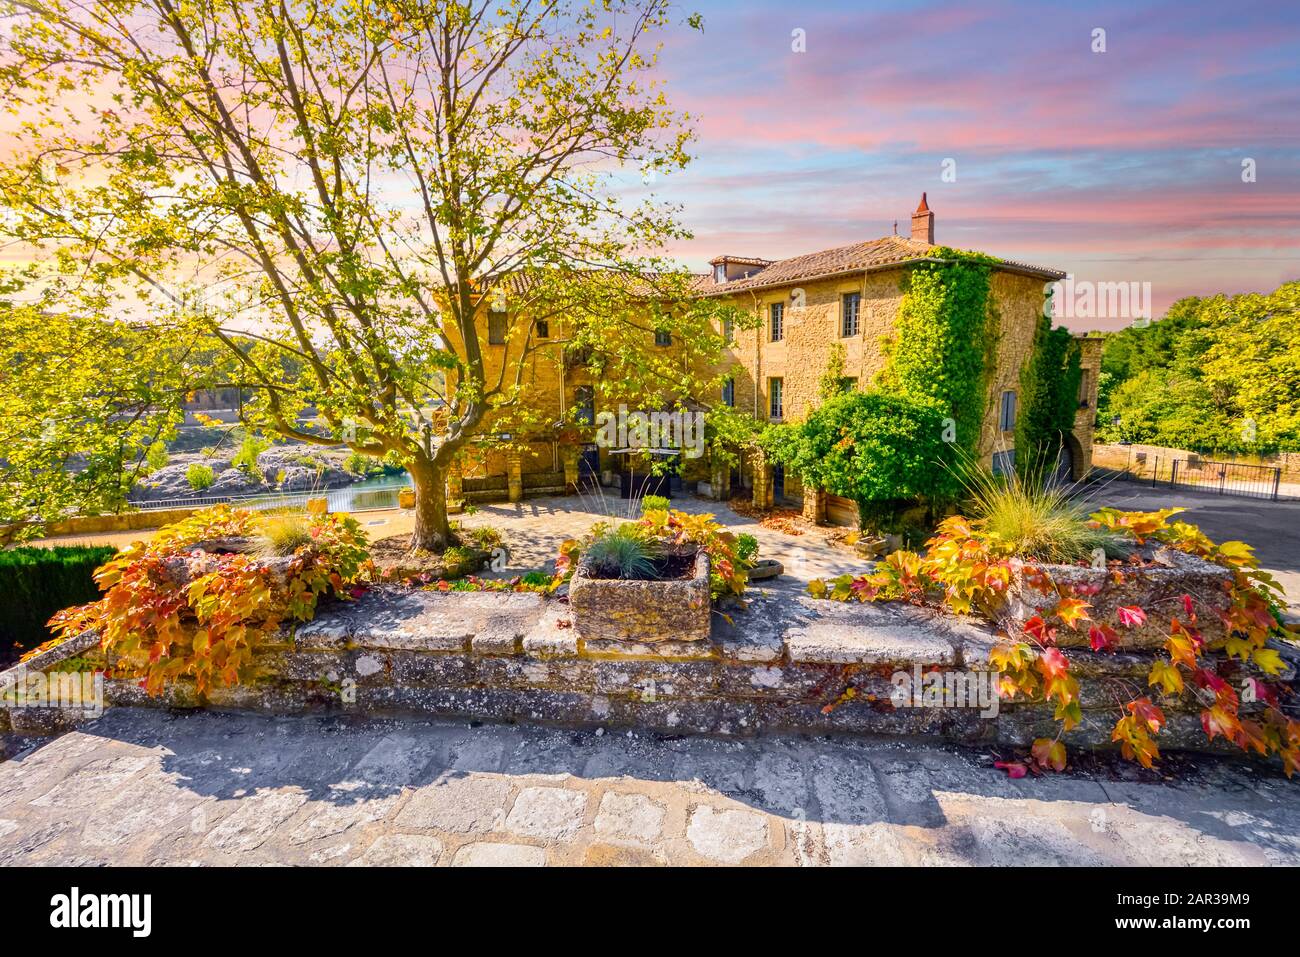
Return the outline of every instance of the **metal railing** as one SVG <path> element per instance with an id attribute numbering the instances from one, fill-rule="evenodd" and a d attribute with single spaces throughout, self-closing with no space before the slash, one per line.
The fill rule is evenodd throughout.
<path id="1" fill-rule="evenodd" d="M 1160 487 L 1208 492 L 1221 495 L 1276 500 L 1295 497 L 1291 492 L 1295 486 L 1283 486 L 1282 469 L 1278 467 L 1209 460 L 1194 456 L 1179 458 L 1140 454 L 1120 473 L 1128 480 L 1141 482 L 1153 488 Z"/>

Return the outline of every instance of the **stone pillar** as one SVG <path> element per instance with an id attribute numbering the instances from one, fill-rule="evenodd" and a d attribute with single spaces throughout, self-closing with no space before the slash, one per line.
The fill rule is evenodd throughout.
<path id="1" fill-rule="evenodd" d="M 803 489 L 803 516 L 806 520 L 815 525 L 823 525 L 826 521 L 827 494 L 824 490 L 815 488 L 805 485 Z"/>
<path id="2" fill-rule="evenodd" d="M 506 454 L 508 490 L 508 500 L 513 503 L 521 501 L 523 496 L 522 475 L 522 455 L 518 452 L 510 452 Z"/>
<path id="3" fill-rule="evenodd" d="M 712 498 L 719 501 L 727 501 L 730 497 L 730 469 L 728 465 L 719 461 L 715 458 L 711 464 L 711 480 Z"/>
<path id="4" fill-rule="evenodd" d="M 581 449 L 573 445 L 562 445 L 561 450 L 561 460 L 563 465 L 564 477 L 567 492 L 574 492 L 578 491 L 579 475 L 579 461 L 581 454 Z"/>
<path id="5" fill-rule="evenodd" d="M 463 481 L 463 467 L 459 461 L 454 461 L 447 470 L 446 481 L 447 510 L 449 514 L 458 514 L 463 510 L 464 504 Z"/>
<path id="6" fill-rule="evenodd" d="M 765 509 L 773 508 L 774 503 L 774 487 L 772 479 L 772 470 L 767 460 L 765 453 L 760 450 L 756 450 L 752 454 L 753 483 L 752 490 L 752 502 L 755 507 Z"/>

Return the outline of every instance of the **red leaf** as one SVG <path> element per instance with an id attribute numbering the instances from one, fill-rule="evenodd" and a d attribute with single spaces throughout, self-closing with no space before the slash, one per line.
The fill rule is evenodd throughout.
<path id="1" fill-rule="evenodd" d="M 1118 645 L 1119 637 L 1113 628 L 1105 624 L 1093 624 L 1089 630 L 1089 642 L 1093 651 L 1107 651 L 1112 650 Z"/>
<path id="2" fill-rule="evenodd" d="M 1185 594 L 1181 597 L 1186 616 L 1190 620 L 1194 622 L 1196 617 L 1193 605 L 1193 599 L 1189 594 Z"/>
<path id="3" fill-rule="evenodd" d="M 1119 606 L 1116 611 L 1120 623 L 1128 627 L 1138 627 L 1145 623 L 1147 615 L 1139 606 Z"/>
<path id="4" fill-rule="evenodd" d="M 1005 771 L 1010 779 L 1016 779 L 1024 778 L 1027 773 L 1027 768 L 1025 764 L 1021 762 L 1012 762 L 996 761 L 993 767 Z"/>

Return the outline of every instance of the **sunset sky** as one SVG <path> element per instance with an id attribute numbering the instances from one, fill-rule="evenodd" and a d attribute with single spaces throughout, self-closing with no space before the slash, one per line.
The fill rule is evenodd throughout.
<path id="1" fill-rule="evenodd" d="M 1179 296 L 1268 290 L 1300 275 L 1300 3 L 1245 3 L 845 2 L 798 5 L 772 0 L 694 0 L 705 21 L 703 34 L 678 30 L 662 56 L 671 102 L 698 115 L 695 161 L 685 172 L 654 184 L 661 197 L 681 203 L 695 239 L 673 251 L 694 268 L 720 253 L 778 258 L 889 234 L 896 218 L 904 235 L 922 190 L 936 214 L 936 241 L 1063 269 L 1079 280 L 1150 282 L 1156 317 Z M 1075 328 L 1115 328 L 1124 320 L 1074 320 Z M 1105 29 L 1106 53 L 1092 52 L 1094 27 Z M 793 30 L 806 32 L 806 53 L 791 52 Z M 1255 160 L 1256 182 L 1242 182 L 1243 159 Z M 955 160 L 956 182 L 941 181 L 943 160 Z"/>

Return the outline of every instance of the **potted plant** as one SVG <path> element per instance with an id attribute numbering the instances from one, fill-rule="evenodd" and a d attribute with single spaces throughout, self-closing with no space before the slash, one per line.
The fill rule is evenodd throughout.
<path id="1" fill-rule="evenodd" d="M 705 640 L 709 636 L 713 603 L 740 600 L 746 586 L 748 569 L 756 557 L 756 543 L 743 542 L 716 522 L 712 515 L 690 515 L 674 510 L 648 509 L 640 520 L 615 526 L 597 523 L 584 539 L 564 542 L 558 566 L 561 572 L 572 571 L 568 594 L 576 631 L 583 640 L 612 640 L 642 642 Z"/>

